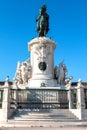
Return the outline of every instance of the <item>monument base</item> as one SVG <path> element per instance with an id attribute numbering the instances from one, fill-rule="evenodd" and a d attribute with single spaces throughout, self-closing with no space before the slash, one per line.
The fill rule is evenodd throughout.
<path id="1" fill-rule="evenodd" d="M 30 79 L 29 83 L 27 84 L 29 84 L 29 88 L 34 88 L 47 87 L 51 86 L 52 87 L 57 87 L 57 83 L 56 80 L 52 79 Z"/>

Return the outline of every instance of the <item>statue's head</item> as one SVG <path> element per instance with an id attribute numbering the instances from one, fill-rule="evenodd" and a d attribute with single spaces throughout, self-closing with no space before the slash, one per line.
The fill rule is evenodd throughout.
<path id="1" fill-rule="evenodd" d="M 40 8 L 40 12 L 42 15 L 45 11 L 46 13 L 46 5 L 44 5 Z"/>
<path id="2" fill-rule="evenodd" d="M 46 5 L 44 5 L 41 7 L 45 12 L 46 10 Z"/>

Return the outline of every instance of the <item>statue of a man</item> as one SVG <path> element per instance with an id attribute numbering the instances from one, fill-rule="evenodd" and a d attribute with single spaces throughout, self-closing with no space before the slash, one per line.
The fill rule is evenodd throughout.
<path id="1" fill-rule="evenodd" d="M 36 19 L 37 25 L 37 31 L 39 35 L 39 38 L 41 36 L 45 36 L 47 33 L 49 29 L 49 16 L 46 12 L 46 5 L 43 5 L 40 9 L 40 13 L 38 18 Z"/>

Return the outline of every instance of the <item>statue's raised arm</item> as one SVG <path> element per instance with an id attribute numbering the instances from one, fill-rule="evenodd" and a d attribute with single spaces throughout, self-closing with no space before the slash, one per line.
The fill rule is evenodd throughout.
<path id="1" fill-rule="evenodd" d="M 41 37 L 46 35 L 49 29 L 49 16 L 46 12 L 46 5 L 43 5 L 40 9 L 39 15 L 37 19 L 36 18 L 37 25 L 37 29 L 36 27 L 39 37 L 41 36 Z"/>

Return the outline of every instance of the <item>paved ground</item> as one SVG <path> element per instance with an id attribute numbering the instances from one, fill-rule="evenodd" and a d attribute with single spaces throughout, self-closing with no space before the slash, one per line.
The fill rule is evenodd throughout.
<path id="1" fill-rule="evenodd" d="M 5 130 L 4 127 L 5 128 L 9 128 L 8 129 L 6 129 L 7 130 L 12 130 L 10 128 L 13 128 L 13 129 L 14 130 L 14 128 L 16 128 L 19 130 L 21 130 L 23 127 L 24 129 L 23 130 L 27 130 L 28 127 L 28 130 L 31 129 L 33 130 L 35 127 L 35 130 L 38 128 L 38 130 L 41 128 L 44 130 L 44 129 L 47 130 L 45 129 L 49 130 L 47 128 L 51 129 L 50 128 L 53 130 L 54 128 L 55 130 L 60 128 L 64 129 L 62 128 L 68 128 L 66 129 L 71 128 L 69 129 L 74 128 L 72 129 L 77 128 L 79 129 L 77 130 L 81 129 L 79 130 L 82 130 L 82 128 L 87 129 L 87 121 L 82 122 L 84 121 L 78 121 L 70 122 L 72 121 L 68 122 L 70 121 L 64 122 L 60 122 L 62 121 L 58 122 L 44 121 L 9 121 L 7 122 L 0 122 L 0 130 Z M 20 129 L 18 128 L 22 128 Z"/>
<path id="2" fill-rule="evenodd" d="M 38 127 L 32 128 L 24 128 L 20 127 L 16 128 L 11 127 L 9 128 L 0 128 L 0 130 L 87 130 L 87 128 L 81 127 L 77 128 L 79 127 L 74 127 L 74 128 L 72 127 L 64 128 L 65 127 L 61 128 L 63 127 L 59 128 L 49 128 L 51 127 L 45 128 L 40 128 L 42 127 L 36 128 Z"/>

